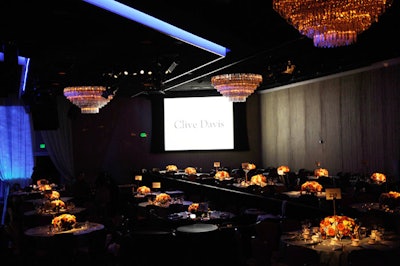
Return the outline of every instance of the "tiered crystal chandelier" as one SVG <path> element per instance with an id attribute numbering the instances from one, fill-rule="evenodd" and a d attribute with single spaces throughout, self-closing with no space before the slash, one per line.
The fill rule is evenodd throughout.
<path id="1" fill-rule="evenodd" d="M 328 48 L 351 45 L 356 42 L 358 34 L 368 29 L 373 22 L 377 22 L 380 15 L 386 11 L 391 5 L 393 0 L 295 0 L 273 0 L 273 8 L 278 13 L 303 35 L 313 39 L 314 46 Z"/>
<path id="2" fill-rule="evenodd" d="M 228 97 L 230 101 L 235 102 L 245 102 L 248 96 L 252 94 L 260 84 L 262 81 L 262 76 L 258 74 L 244 73 L 236 73 L 232 74 L 224 74 L 211 77 L 211 83 L 214 88 L 220 93 L 224 96 Z"/>
<path id="3" fill-rule="evenodd" d="M 109 95 L 105 98 L 103 96 L 107 88 L 103 86 L 77 86 L 75 87 L 68 87 L 64 88 L 64 95 L 67 99 L 80 108 L 82 114 L 94 114 L 99 113 L 99 109 L 105 106 L 108 102 L 112 100 L 113 95 Z"/>

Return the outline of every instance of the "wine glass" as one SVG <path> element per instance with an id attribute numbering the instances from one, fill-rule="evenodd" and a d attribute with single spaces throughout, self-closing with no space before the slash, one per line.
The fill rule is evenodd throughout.
<path id="1" fill-rule="evenodd" d="M 244 170 L 245 174 L 245 182 L 247 185 L 248 181 L 248 173 L 250 170 L 248 167 L 249 163 L 247 161 L 246 163 L 242 163 L 242 169 Z"/>

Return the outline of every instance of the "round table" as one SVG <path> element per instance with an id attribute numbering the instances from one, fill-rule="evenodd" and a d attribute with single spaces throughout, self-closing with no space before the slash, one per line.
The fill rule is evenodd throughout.
<path id="1" fill-rule="evenodd" d="M 214 224 L 200 223 L 194 223 L 196 224 L 184 225 L 179 227 L 178 226 L 176 230 L 177 232 L 186 233 L 205 233 L 215 231 L 218 229 L 218 226 Z"/>

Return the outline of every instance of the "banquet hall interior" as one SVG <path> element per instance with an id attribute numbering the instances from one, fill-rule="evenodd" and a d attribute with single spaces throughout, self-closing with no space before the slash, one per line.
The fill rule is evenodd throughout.
<path id="1" fill-rule="evenodd" d="M 286 266 L 308 265 L 317 266 L 385 265 L 400 258 L 400 44 L 398 38 L 400 10 L 398 1 L 342 1 L 270 0 L 263 4 L 239 0 L 207 0 L 189 4 L 174 0 L 161 3 L 126 0 L 65 0 L 49 3 L 14 0 L 5 3 L 0 32 L 0 209 L 0 265 L 95 265 L 115 266 L 168 264 L 173 265 Z"/>

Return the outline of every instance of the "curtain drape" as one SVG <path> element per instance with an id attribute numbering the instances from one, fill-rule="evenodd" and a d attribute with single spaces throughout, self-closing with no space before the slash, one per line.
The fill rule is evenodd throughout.
<path id="1" fill-rule="evenodd" d="M 60 174 L 61 176 L 61 183 L 72 183 L 74 175 L 73 151 L 72 140 L 72 134 L 71 129 L 70 120 L 67 114 L 70 107 L 64 98 L 58 97 L 57 102 L 58 111 L 59 127 L 57 130 L 48 130 L 40 132 L 43 140 L 46 145 L 48 153 L 54 165 Z"/>
<path id="2" fill-rule="evenodd" d="M 0 145 L 0 198 L 4 200 L 3 207 L 1 224 L 4 225 L 7 207 L 7 203 L 10 186 L 15 183 L 19 183 L 23 187 L 29 185 L 34 163 L 32 144 L 32 128 L 29 115 L 25 111 L 24 107 L 20 103 L 18 99 L 14 97 L 9 97 L 0 100 L 0 134 L 1 138 Z"/>

